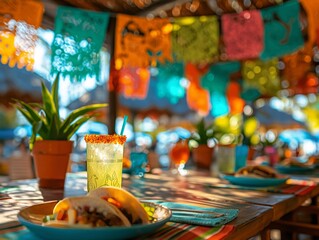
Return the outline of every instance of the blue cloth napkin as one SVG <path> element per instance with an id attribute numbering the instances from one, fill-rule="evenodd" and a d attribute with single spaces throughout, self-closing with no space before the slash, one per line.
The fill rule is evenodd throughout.
<path id="1" fill-rule="evenodd" d="M 217 217 L 212 217 L 212 215 L 208 213 L 196 213 L 184 211 L 182 212 L 172 210 L 172 216 L 169 221 L 173 222 L 184 223 L 194 225 L 198 225 L 214 227 L 220 226 L 226 224 L 234 219 L 238 216 L 239 210 L 237 209 L 227 209 L 207 207 L 201 207 L 193 205 L 181 203 L 170 202 L 156 201 L 156 203 L 160 204 L 167 207 L 171 209 L 183 209 L 196 210 L 219 213 L 224 215 Z"/>

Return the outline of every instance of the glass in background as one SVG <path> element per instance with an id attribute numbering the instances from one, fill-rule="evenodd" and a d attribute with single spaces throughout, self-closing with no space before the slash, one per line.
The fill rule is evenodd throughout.
<path id="1" fill-rule="evenodd" d="M 146 172 L 146 168 L 148 161 L 147 153 L 141 151 L 141 152 L 136 151 L 132 151 L 130 154 L 131 166 L 130 170 L 130 174 L 133 176 L 144 177 L 144 175 Z"/>
<path id="2" fill-rule="evenodd" d="M 178 174 L 182 175 L 182 176 L 187 174 L 187 170 L 184 169 L 187 162 L 188 162 L 190 155 L 190 151 L 187 140 L 181 140 L 172 145 L 172 146 L 169 151 L 169 155 L 171 162 L 172 167 L 172 171 L 174 174 Z"/>
<path id="3" fill-rule="evenodd" d="M 237 145 L 235 148 L 235 171 L 236 171 L 241 168 L 246 166 L 247 164 L 247 159 L 249 150 L 249 146 L 245 145 Z"/>
<path id="4" fill-rule="evenodd" d="M 236 159 L 235 150 L 236 149 L 235 145 L 219 145 L 221 144 L 217 145 L 217 149 L 215 155 L 215 159 L 211 167 L 212 176 L 217 177 L 221 174 L 233 174 L 235 170 L 235 163 Z"/>

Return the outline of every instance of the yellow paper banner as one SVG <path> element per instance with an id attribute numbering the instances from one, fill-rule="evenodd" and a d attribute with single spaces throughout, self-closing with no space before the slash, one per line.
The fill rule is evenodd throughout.
<path id="1" fill-rule="evenodd" d="M 274 58 L 268 61 L 254 60 L 243 61 L 242 74 L 246 86 L 257 88 L 261 94 L 265 96 L 274 96 L 280 89 L 280 80 L 277 66 L 278 64 L 278 58 Z"/>

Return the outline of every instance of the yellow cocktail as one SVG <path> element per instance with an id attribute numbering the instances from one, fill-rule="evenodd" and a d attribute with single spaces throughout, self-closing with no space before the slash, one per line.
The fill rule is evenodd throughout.
<path id="1" fill-rule="evenodd" d="M 104 185 L 110 186 L 121 187 L 122 179 L 122 170 L 123 160 L 124 144 L 126 140 L 126 136 L 118 135 L 98 135 L 93 134 L 87 135 L 84 138 L 87 144 L 87 176 L 88 192 Z"/>

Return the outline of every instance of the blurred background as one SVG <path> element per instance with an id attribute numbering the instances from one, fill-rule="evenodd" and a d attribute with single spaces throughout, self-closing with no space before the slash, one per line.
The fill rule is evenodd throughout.
<path id="1" fill-rule="evenodd" d="M 237 0 L 229 1 L 207 0 L 132 0 L 115 1 L 97 0 L 93 1 L 47 0 L 40 1 L 32 0 L 28 3 L 40 3 L 44 11 L 39 25 L 36 29 L 36 37 L 32 69 L 5 61 L 5 52 L 0 52 L 2 59 L 0 66 L 0 174 L 7 177 L 15 166 L 10 163 L 13 159 L 20 158 L 19 166 L 23 166 L 23 159 L 31 157 L 28 148 L 28 142 L 32 129 L 25 119 L 11 105 L 12 99 L 21 99 L 27 102 L 41 102 L 41 80 L 50 88 L 53 80 L 52 69 L 58 23 L 57 10 L 61 7 L 71 7 L 76 9 L 109 13 L 109 23 L 99 54 L 99 75 L 86 75 L 79 80 L 66 73 L 62 75 L 59 92 L 61 116 L 66 116 L 72 110 L 91 103 L 108 103 L 109 107 L 101 112 L 100 116 L 81 127 L 73 137 L 75 147 L 70 168 L 72 172 L 86 170 L 85 154 L 87 149 L 82 136 L 89 133 L 103 134 L 119 132 L 122 125 L 124 116 L 129 116 L 124 133 L 127 137 L 125 158 L 129 158 L 130 151 L 146 151 L 149 155 L 149 168 L 169 169 L 171 163 L 169 152 L 171 146 L 182 139 L 188 139 L 190 149 L 197 148 L 201 140 L 211 148 L 221 145 L 247 145 L 252 153 L 250 160 L 269 154 L 265 150 L 269 145 L 276 149 L 277 161 L 283 160 L 289 156 L 318 157 L 319 129 L 318 68 L 319 57 L 316 26 L 313 20 L 318 12 L 310 12 L 312 1 L 259 0 L 255 1 Z M 202 16 L 214 16 L 219 23 L 219 36 L 217 51 L 211 56 L 196 56 L 196 49 L 187 53 L 195 62 L 188 60 L 154 64 L 152 61 L 147 67 L 130 67 L 117 69 L 116 61 L 116 17 L 120 14 L 147 19 L 157 18 L 178 20 L 184 17 L 193 17 L 192 21 Z M 262 11 L 265 23 L 265 36 L 267 32 L 265 16 L 267 12 L 276 11 L 280 18 L 276 20 L 280 25 L 286 18 L 293 19 L 285 12 L 293 5 L 298 10 L 296 23 L 302 41 L 291 40 L 292 46 L 286 47 L 286 52 L 270 55 L 271 49 L 258 56 L 231 57 L 231 50 L 226 47 L 242 45 L 248 49 L 250 36 L 238 39 L 231 26 L 226 29 L 226 16 L 232 16 L 254 11 Z M 194 28 L 196 32 L 179 41 L 189 41 L 195 43 L 196 36 L 202 44 L 208 41 L 200 32 L 199 28 Z M 137 35 L 139 28 L 127 29 Z M 291 22 L 287 37 L 295 25 Z M 189 165 L 194 164 L 191 153 Z"/>

